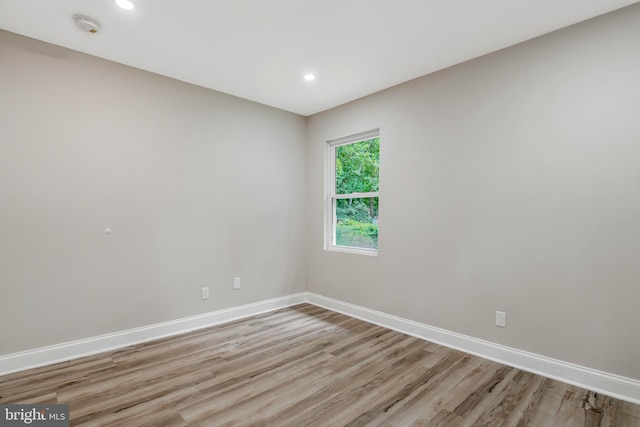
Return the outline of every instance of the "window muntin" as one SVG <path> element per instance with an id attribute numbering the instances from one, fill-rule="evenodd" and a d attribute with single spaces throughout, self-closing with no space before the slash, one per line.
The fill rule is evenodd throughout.
<path id="1" fill-rule="evenodd" d="M 326 249 L 372 255 L 376 255 L 378 248 L 379 183 L 379 148 L 380 144 L 379 131 L 369 132 L 329 142 L 328 194 L 326 219 L 327 223 Z"/>

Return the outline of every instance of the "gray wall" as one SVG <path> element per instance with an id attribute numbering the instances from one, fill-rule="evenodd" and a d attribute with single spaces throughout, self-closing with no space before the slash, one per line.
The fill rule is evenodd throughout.
<path id="1" fill-rule="evenodd" d="M 0 31 L 0 355 L 170 320 L 305 291 L 305 270 L 301 234 L 304 228 L 305 124 L 303 117 L 8 33 Z M 211 286 L 211 300 L 200 301 L 200 287 Z M 242 290 L 232 291 L 233 276 L 242 277 Z M 114 230 L 110 236 L 103 233 L 108 226 Z"/>
<path id="2" fill-rule="evenodd" d="M 640 378 L 640 99 L 640 5 L 636 5 L 393 88 L 308 118 L 308 291 L 490 341 L 633 378 Z M 380 246 L 378 258 L 323 251 L 323 206 L 325 141 L 376 128 L 381 128 Z M 496 309 L 508 312 L 508 327 L 503 329 L 493 326 Z"/>
<path id="3" fill-rule="evenodd" d="M 165 321 L 303 291 L 309 291 L 502 344 L 639 379 L 640 293 L 640 83 L 640 6 L 637 5 L 416 80 L 306 119 L 281 111 L 4 32 L 0 34 L 0 355 Z M 380 254 L 378 258 L 323 251 L 324 141 L 380 127 L 382 143 Z M 508 328 L 493 326 L 495 309 L 508 311 Z M 212 299 L 199 300 L 200 287 L 211 286 Z M 241 291 L 232 291 L 232 276 L 244 279 Z"/>

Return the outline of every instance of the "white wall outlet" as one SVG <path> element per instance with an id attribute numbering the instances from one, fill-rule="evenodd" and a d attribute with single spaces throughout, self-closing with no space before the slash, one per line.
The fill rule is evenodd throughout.
<path id="1" fill-rule="evenodd" d="M 502 327 L 506 327 L 506 316 L 507 316 L 506 312 L 498 311 L 496 311 L 495 320 L 496 327 L 497 326 Z"/>
<path id="2" fill-rule="evenodd" d="M 240 277 L 235 277 L 233 281 L 233 289 L 238 290 L 236 289 L 240 289 L 241 279 Z"/>
<path id="3" fill-rule="evenodd" d="M 201 290 L 201 299 L 204 300 L 209 299 L 209 287 L 203 287 Z"/>

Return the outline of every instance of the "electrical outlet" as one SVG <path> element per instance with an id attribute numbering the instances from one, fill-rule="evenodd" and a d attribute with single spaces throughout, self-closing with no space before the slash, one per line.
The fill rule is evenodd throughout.
<path id="1" fill-rule="evenodd" d="M 497 326 L 502 327 L 506 327 L 506 316 L 507 316 L 506 312 L 498 311 L 496 311 L 495 320 L 496 327 Z"/>
<path id="2" fill-rule="evenodd" d="M 201 299 L 204 300 L 209 299 L 209 287 L 203 287 L 201 290 Z"/>
<path id="3" fill-rule="evenodd" d="M 235 290 L 240 289 L 241 279 L 240 277 L 235 277 L 233 283 L 233 289 Z"/>

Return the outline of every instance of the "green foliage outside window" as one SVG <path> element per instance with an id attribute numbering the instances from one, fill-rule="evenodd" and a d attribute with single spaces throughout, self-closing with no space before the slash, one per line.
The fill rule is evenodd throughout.
<path id="1" fill-rule="evenodd" d="M 336 194 L 379 192 L 379 137 L 355 143 L 340 146 L 336 148 Z M 336 205 L 336 244 L 342 246 L 351 246 L 365 248 L 378 249 L 378 227 L 377 223 L 379 202 L 377 196 L 368 198 L 360 198 L 338 199 Z"/>

